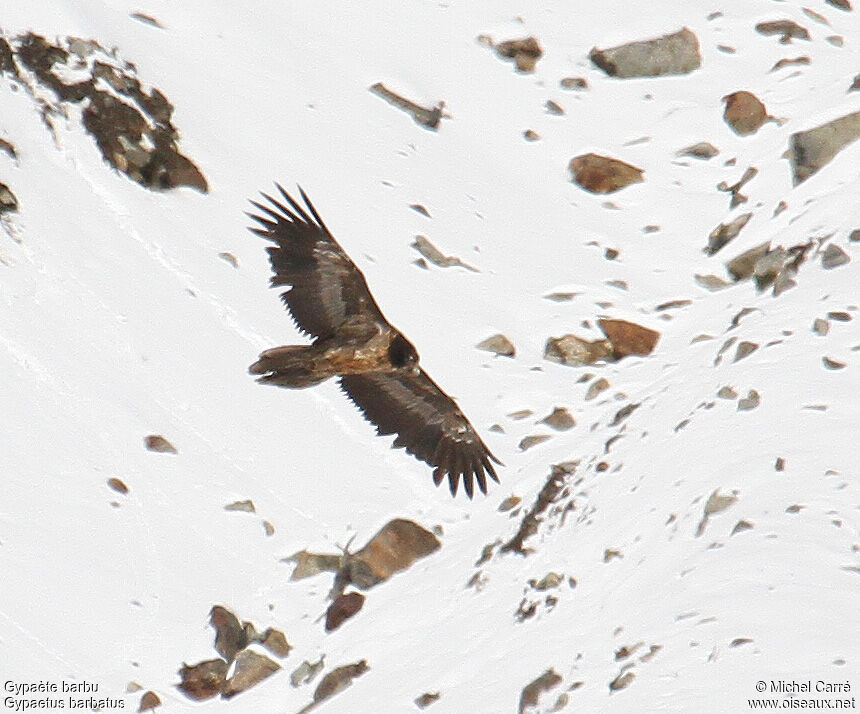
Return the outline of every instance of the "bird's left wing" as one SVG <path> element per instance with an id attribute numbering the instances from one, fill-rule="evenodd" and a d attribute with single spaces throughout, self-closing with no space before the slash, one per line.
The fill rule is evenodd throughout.
<path id="1" fill-rule="evenodd" d="M 392 448 L 405 448 L 407 452 L 434 467 L 433 478 L 437 486 L 447 476 L 452 494 L 456 494 L 461 475 L 466 493 L 471 499 L 475 480 L 481 492 L 486 493 L 487 476 L 499 482 L 492 462 L 502 464 L 489 450 L 455 402 L 436 385 L 424 371 L 414 373 L 402 371 L 389 373 L 381 372 L 341 376 L 340 381 L 342 389 L 361 410 L 366 418 L 375 425 L 379 435 L 398 434 Z"/>

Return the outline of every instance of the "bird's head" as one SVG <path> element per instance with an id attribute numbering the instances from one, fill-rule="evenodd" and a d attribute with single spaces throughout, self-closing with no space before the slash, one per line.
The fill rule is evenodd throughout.
<path id="1" fill-rule="evenodd" d="M 402 335 L 398 334 L 389 345 L 388 356 L 392 366 L 399 369 L 404 368 L 413 368 L 417 365 L 419 358 L 418 354 L 414 346 Z"/>

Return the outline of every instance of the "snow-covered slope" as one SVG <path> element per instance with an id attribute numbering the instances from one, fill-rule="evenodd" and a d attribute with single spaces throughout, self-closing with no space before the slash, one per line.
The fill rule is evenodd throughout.
<path id="1" fill-rule="evenodd" d="M 0 233 L 0 366 L 2 401 L 0 540 L 0 674 L 9 682 L 87 681 L 136 710 L 140 695 L 124 694 L 130 680 L 158 693 L 166 711 L 294 712 L 309 702 L 315 686 L 291 687 L 288 672 L 324 654 L 327 669 L 365 659 L 371 670 L 318 709 L 327 712 L 414 712 L 416 696 L 439 691 L 432 712 L 516 712 L 523 687 L 550 668 L 562 678 L 532 711 L 549 711 L 565 693 L 568 711 L 746 712 L 759 680 L 850 682 L 852 696 L 860 685 L 857 629 L 860 304 L 857 255 L 859 142 L 796 187 L 785 157 L 790 135 L 858 110 L 858 92 L 846 92 L 860 64 L 858 14 L 821 1 L 563 2 L 253 3 L 249 9 L 201 0 L 58 3 L 6 0 L 1 21 L 7 39 L 31 30 L 48 38 L 93 37 L 172 101 L 182 149 L 204 172 L 211 191 L 150 192 L 107 166 L 73 106 L 48 129 L 33 98 L 5 75 L 0 81 L 0 137 L 14 144 L 17 160 L 0 153 L 0 178 L 19 199 Z M 428 467 L 389 447 L 332 384 L 297 392 L 260 387 L 245 372 L 262 348 L 301 341 L 272 290 L 263 242 L 246 231 L 246 200 L 276 181 L 301 185 L 364 274 L 386 316 L 418 346 L 424 367 L 458 402 L 505 465 L 489 495 L 470 502 L 433 486 Z M 442 549 L 370 591 L 362 612 L 329 635 L 322 630 L 331 576 L 294 581 L 283 558 L 303 549 L 334 553 L 354 536 L 361 544 L 395 516 L 441 528 Z M 194 704 L 175 688 L 179 666 L 214 657 L 207 616 L 218 603 L 259 626 L 281 628 L 294 648 L 279 673 L 234 699 Z M 819 251 L 801 265 L 796 286 L 776 297 L 746 281 L 712 293 L 695 283 L 695 274 L 724 274 L 723 262 L 766 240 L 787 247 L 825 238 L 853 258 L 847 265 L 825 270 Z M 686 25 L 699 37 L 703 67 L 683 77 L 617 80 L 589 63 L 588 50 L 676 31 Z M 546 339 L 571 332 L 594 340 L 597 317 L 634 321 L 662 333 L 655 353 L 600 366 L 569 367 L 542 359 Z M 644 168 L 645 180 L 610 196 L 593 196 L 570 182 L 568 161 L 592 150 Z M 522 555 L 498 552 L 476 567 L 484 546 L 511 538 L 557 463 L 579 462 Z M 754 92 L 777 119 L 741 138 L 724 123 L 722 97 L 739 89 Z M 545 51 L 533 74 L 520 74 L 475 38 L 483 33 L 497 40 L 535 35 Z M 443 99 L 448 116 L 430 132 L 367 90 L 377 81 L 427 107 Z M 418 233 L 479 270 L 417 268 L 411 243 Z M 754 214 L 735 241 L 711 258 L 702 253 L 712 228 L 748 210 Z M 755 23 L 784 17 L 806 26 L 812 39 L 787 45 L 755 32 Z M 743 189 L 750 201 L 734 211 L 718 182 L 734 183 L 750 165 L 759 172 Z M 473 346 L 500 331 L 517 346 L 515 359 L 496 357 Z M 537 423 L 557 406 L 568 408 L 578 425 L 562 433 Z M 700 140 L 720 148 L 709 162 L 675 155 Z M 761 401 L 750 411 L 716 395 L 725 385 Z M 180 453 L 153 453 L 142 445 L 146 434 L 164 434 Z M 811 63 L 770 72 L 777 59 L 802 55 Z M 252 499 L 257 514 L 224 511 L 225 504 Z M 561 89 L 566 76 L 586 77 L 586 92 Z M 528 584 L 561 573 L 561 584 L 543 592 Z M 553 437 L 523 452 L 517 444 L 532 433 Z M 827 312 L 846 313 L 830 321 L 824 337 L 811 329 Z M 611 385 L 594 400 L 584 396 L 598 376 Z M 522 497 L 521 511 L 497 511 L 509 495 Z M 569 302 L 546 300 L 553 291 L 577 293 Z M 107 488 L 110 477 L 128 485 L 127 496 Z M 627 404 L 641 405 L 617 424 L 613 418 Z M 759 348 L 734 362 L 743 340 Z M 160 28 L 131 17 L 136 11 L 158 19 Z M 545 111 L 550 98 L 566 111 L 561 117 Z"/>

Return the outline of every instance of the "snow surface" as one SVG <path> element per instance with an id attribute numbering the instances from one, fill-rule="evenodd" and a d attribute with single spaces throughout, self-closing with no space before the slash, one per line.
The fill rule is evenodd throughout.
<path id="1" fill-rule="evenodd" d="M 175 105 L 182 147 L 209 179 L 211 192 L 150 193 L 107 167 L 73 115 L 54 141 L 26 94 L 1 81 L 0 135 L 16 144 L 18 163 L 0 156 L 0 178 L 16 192 L 21 208 L 0 235 L 0 373 L 3 382 L 0 631 L 2 681 L 86 680 L 119 697 L 130 680 L 159 693 L 166 711 L 294 712 L 310 701 L 314 686 L 290 687 L 288 672 L 324 653 L 327 669 L 366 658 L 370 672 L 318 709 L 322 712 L 408 712 L 422 692 L 440 691 L 433 712 L 516 712 L 522 687 L 552 667 L 564 681 L 540 700 L 542 712 L 576 681 L 568 712 L 744 712 L 759 679 L 847 681 L 860 688 L 858 510 L 858 259 L 846 236 L 860 225 L 860 141 L 807 181 L 793 188 L 785 152 L 790 134 L 857 110 L 859 94 L 845 92 L 860 64 L 858 12 L 841 12 L 821 0 L 681 2 L 486 2 L 322 3 L 87 0 L 5 0 L 2 21 L 7 37 L 25 31 L 96 39 L 130 62 Z M 332 384 L 295 392 L 259 387 L 245 372 L 262 348 L 299 341 L 273 290 L 262 242 L 246 231 L 246 199 L 275 181 L 303 185 L 338 239 L 364 272 L 385 315 L 418 345 L 426 369 L 459 403 L 505 465 L 489 495 L 470 502 L 433 486 L 427 466 L 389 447 Z M 394 516 L 443 527 L 443 549 L 369 592 L 363 612 L 329 635 L 322 628 L 330 575 L 291 583 L 284 557 L 302 549 L 335 552 L 355 535 L 358 546 Z M 279 673 L 233 700 L 194 704 L 174 688 L 180 664 L 214 657 L 208 611 L 219 603 L 261 627 L 281 628 L 294 648 Z M 723 261 L 768 239 L 785 247 L 829 235 L 853 257 L 848 266 L 824 271 L 817 257 L 803 265 L 795 288 L 776 298 L 746 282 L 712 294 L 693 283 L 694 273 L 723 273 Z M 685 25 L 697 33 L 703 68 L 685 77 L 614 81 L 589 64 L 588 50 L 675 31 Z M 568 332 L 597 337 L 580 323 L 602 316 L 633 320 L 663 333 L 655 354 L 602 367 L 571 368 L 542 360 L 545 340 Z M 496 510 L 513 493 L 529 508 L 555 462 L 581 460 L 570 482 L 576 505 L 564 520 L 550 517 L 531 540 L 532 556 L 496 555 L 481 568 L 483 588 L 467 587 L 484 544 L 511 537 L 520 521 Z M 608 197 L 589 195 L 568 181 L 569 158 L 593 150 L 643 167 L 647 180 Z M 722 95 L 741 89 L 753 91 L 784 124 L 768 123 L 752 137 L 736 137 L 722 120 Z M 482 32 L 498 40 L 535 34 L 546 51 L 533 75 L 521 75 L 475 39 Z M 431 133 L 366 90 L 377 80 L 427 107 L 443 99 L 451 116 Z M 551 571 L 565 574 L 556 605 L 518 623 L 514 615 L 523 596 L 544 602 L 527 584 Z M 571 409 L 578 426 L 522 453 L 516 446 L 556 404 Z M 410 243 L 418 233 L 481 271 L 418 269 Z M 734 242 L 710 259 L 701 252 L 711 228 L 748 209 L 755 215 Z M 785 17 L 808 27 L 813 40 L 784 45 L 754 32 L 755 22 Z M 716 183 L 736 181 L 750 164 L 760 172 L 744 189 L 750 202 L 732 211 Z M 723 385 L 760 392 L 761 406 L 746 413 L 714 395 Z M 716 489 L 739 499 L 696 536 L 705 502 Z M 496 358 L 473 345 L 501 331 L 518 347 L 516 359 Z M 609 692 L 623 665 L 613 653 L 640 642 L 629 687 Z M 718 348 L 731 336 L 761 344 L 754 354 L 734 364 L 734 345 L 714 367 Z M 677 150 L 706 139 L 722 152 L 709 162 L 674 157 Z M 642 403 L 605 455 L 613 415 L 629 401 Z M 832 309 L 854 316 L 820 338 L 810 325 Z M 142 437 L 162 433 L 180 450 L 177 456 L 145 451 Z M 612 389 L 587 402 L 585 372 L 608 378 Z M 778 58 L 810 55 L 810 66 L 768 72 Z M 591 89 L 577 93 L 558 88 L 569 74 L 587 77 Z M 653 307 L 673 299 L 693 300 L 663 320 Z M 257 514 L 226 512 L 226 503 L 253 499 Z M 136 10 L 158 18 L 162 30 L 129 17 Z M 580 294 L 558 304 L 542 296 L 566 289 Z M 106 488 L 112 476 L 130 486 L 126 497 Z M 829 27 L 802 13 L 804 4 L 827 17 Z M 744 307 L 757 308 L 728 333 L 732 319 Z M 848 364 L 842 371 L 824 369 L 824 355 Z M 547 98 L 562 105 L 565 117 L 544 112 Z M 522 408 L 535 414 L 522 422 L 504 416 Z M 217 256 L 223 250 L 237 256 L 238 270 Z M 543 137 L 533 144 L 521 137 L 530 127 Z M 637 660 L 654 644 L 661 648 L 648 662 Z M 754 528 L 730 536 L 742 518 Z M 408 208 L 425 205 L 431 220 Z M 604 563 L 606 548 L 623 554 Z"/>

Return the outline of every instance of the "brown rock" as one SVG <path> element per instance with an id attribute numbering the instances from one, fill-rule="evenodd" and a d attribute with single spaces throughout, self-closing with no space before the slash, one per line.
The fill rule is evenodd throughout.
<path id="1" fill-rule="evenodd" d="M 808 65 L 812 62 L 808 56 L 801 56 L 796 58 L 784 58 L 776 62 L 770 71 L 772 72 L 777 71 L 785 66 L 802 65 Z"/>
<path id="2" fill-rule="evenodd" d="M 369 668 L 365 659 L 356 663 L 342 666 L 337 668 L 326 674 L 314 692 L 313 701 L 317 703 L 329 698 L 351 685 L 354 679 L 364 674 Z"/>
<path id="3" fill-rule="evenodd" d="M 806 29 L 795 22 L 790 20 L 777 20 L 758 23 L 755 27 L 756 31 L 763 35 L 771 36 L 774 35 L 780 35 L 780 42 L 784 44 L 790 43 L 793 38 L 797 39 L 810 40 L 810 35 Z"/>
<path id="4" fill-rule="evenodd" d="M 142 695 L 138 710 L 140 712 L 153 711 L 156 707 L 161 706 L 162 702 L 156 693 L 151 690 L 146 692 Z"/>
<path id="5" fill-rule="evenodd" d="M 435 702 L 440 698 L 440 692 L 425 692 L 414 700 L 414 702 L 419 709 L 425 709 Z"/>
<path id="6" fill-rule="evenodd" d="M 229 665 L 222 659 L 213 659 L 190 666 L 184 664 L 179 673 L 181 681 L 178 687 L 186 696 L 197 701 L 202 701 L 216 696 L 221 693 L 226 681 L 226 675 Z"/>
<path id="7" fill-rule="evenodd" d="M 719 154 L 719 150 L 714 146 L 708 142 L 700 142 L 678 151 L 676 155 L 681 156 L 689 156 L 695 158 L 707 160 Z"/>
<path id="8" fill-rule="evenodd" d="M 358 592 L 351 592 L 338 596 L 331 604 L 326 612 L 325 631 L 330 632 L 336 630 L 345 621 L 360 611 L 363 606 L 365 600 L 365 596 Z"/>
<path id="9" fill-rule="evenodd" d="M 592 62 L 609 75 L 621 78 L 687 74 L 702 65 L 698 41 L 695 34 L 686 27 L 678 32 L 653 39 L 629 43 L 604 50 L 593 48 L 589 56 Z"/>
<path id="10" fill-rule="evenodd" d="M 581 366 L 609 360 L 612 355 L 612 346 L 609 340 L 598 340 L 589 342 L 570 333 L 558 338 L 549 338 L 546 343 L 544 356 L 547 360 L 570 366 Z"/>
<path id="11" fill-rule="evenodd" d="M 740 215 L 727 224 L 721 224 L 712 230 L 708 238 L 708 244 L 704 251 L 709 255 L 713 255 L 735 238 L 751 218 L 754 214 L 751 212 Z"/>
<path id="12" fill-rule="evenodd" d="M 850 86 L 848 91 L 853 91 L 860 90 L 860 74 L 858 74 L 854 79 L 852 85 Z"/>
<path id="13" fill-rule="evenodd" d="M 129 491 L 128 487 L 124 483 L 124 482 L 117 478 L 110 478 L 107 482 L 108 486 L 113 490 L 119 493 L 124 495 L 128 493 Z"/>
<path id="14" fill-rule="evenodd" d="M 223 691 L 223 698 L 230 698 L 254 686 L 270 676 L 280 669 L 280 665 L 264 655 L 259 654 L 251 650 L 244 650 L 236 656 L 234 674 L 225 684 Z"/>
<path id="15" fill-rule="evenodd" d="M 566 77 L 560 80 L 560 85 L 563 89 L 576 90 L 584 90 L 588 89 L 588 83 L 586 79 L 582 77 Z"/>
<path id="16" fill-rule="evenodd" d="M 518 71 L 525 73 L 529 73 L 534 71 L 537 61 L 542 57 L 543 51 L 538 41 L 535 37 L 529 37 L 525 38 L 504 41 L 495 45 L 495 49 L 498 55 L 505 58 L 511 58 L 515 61 Z"/>
<path id="17" fill-rule="evenodd" d="M 584 397 L 587 402 L 597 397 L 601 393 L 610 387 L 609 381 L 606 378 L 602 377 L 593 382 L 589 387 Z"/>
<path id="18" fill-rule="evenodd" d="M 178 452 L 176 448 L 164 437 L 160 435 L 147 435 L 144 440 L 145 446 L 148 450 L 161 453 L 177 454 Z"/>
<path id="19" fill-rule="evenodd" d="M 515 347 L 511 341 L 503 334 L 497 334 L 485 339 L 476 346 L 479 349 L 491 352 L 501 356 L 514 357 L 516 353 Z"/>
<path id="20" fill-rule="evenodd" d="M 18 202 L 16 197 L 5 183 L 0 182 L 0 214 L 15 212 L 18 210 Z"/>
<path id="21" fill-rule="evenodd" d="M 543 434 L 541 435 L 529 435 L 523 438 L 519 443 L 518 447 L 521 451 L 525 451 L 550 439 L 551 435 Z"/>
<path id="22" fill-rule="evenodd" d="M 292 648 L 289 644 L 284 634 L 279 630 L 272 628 L 267 628 L 264 634 L 257 639 L 265 648 L 277 656 L 282 657 L 288 656 Z"/>
<path id="23" fill-rule="evenodd" d="M 643 170 L 619 160 L 590 153 L 575 157 L 570 161 L 569 168 L 573 177 L 573 181 L 589 192 L 600 194 L 606 194 L 615 192 L 631 184 L 643 181 Z"/>
<path id="24" fill-rule="evenodd" d="M 727 269 L 735 281 L 745 280 L 753 275 L 757 261 L 768 253 L 771 243 L 767 241 L 740 254 L 725 264 Z"/>
<path id="25" fill-rule="evenodd" d="M 562 681 L 562 677 L 552 669 L 548 669 L 544 673 L 524 687 L 521 693 L 519 705 L 519 714 L 525 714 L 526 710 L 537 706 L 543 693 L 549 691 L 559 685 Z"/>
<path id="26" fill-rule="evenodd" d="M 574 427 L 576 422 L 574 418 L 566 408 L 562 407 L 555 407 L 551 413 L 540 422 L 543 423 L 558 431 L 565 431 Z"/>
<path id="27" fill-rule="evenodd" d="M 852 6 L 849 0 L 824 0 L 830 5 L 844 11 L 852 11 Z"/>
<path id="28" fill-rule="evenodd" d="M 828 164 L 838 153 L 860 137 L 860 110 L 812 129 L 794 134 L 790 138 L 788 154 L 794 174 L 794 183 L 799 184 Z"/>
<path id="29" fill-rule="evenodd" d="M 436 551 L 442 545 L 434 534 L 409 520 L 403 519 L 394 519 L 388 523 L 359 551 L 346 557 L 344 568 L 347 581 L 362 589 L 367 589 L 387 579 L 397 572 L 406 569 L 415 561 Z"/>
<path id="30" fill-rule="evenodd" d="M 764 104 L 753 94 L 747 91 L 738 91 L 727 95 L 722 98 L 726 104 L 723 116 L 725 121 L 738 135 L 745 136 L 755 133 L 769 118 Z"/>
<path id="31" fill-rule="evenodd" d="M 437 130 L 442 118 L 446 116 L 444 112 L 444 103 L 441 102 L 430 108 L 422 106 L 396 93 L 380 82 L 375 82 L 368 90 L 380 97 L 388 103 L 410 115 L 417 124 L 429 130 Z"/>
<path id="32" fill-rule="evenodd" d="M 661 333 L 627 321 L 614 319 L 600 319 L 597 324 L 607 337 L 612 347 L 613 355 L 616 360 L 631 355 L 650 355 L 659 339 Z"/>
<path id="33" fill-rule="evenodd" d="M 226 661 L 231 662 L 239 651 L 245 648 L 248 643 L 248 638 L 242 625 L 234 614 L 225 608 L 217 605 L 210 610 L 210 625 L 216 630 L 215 649 Z"/>

